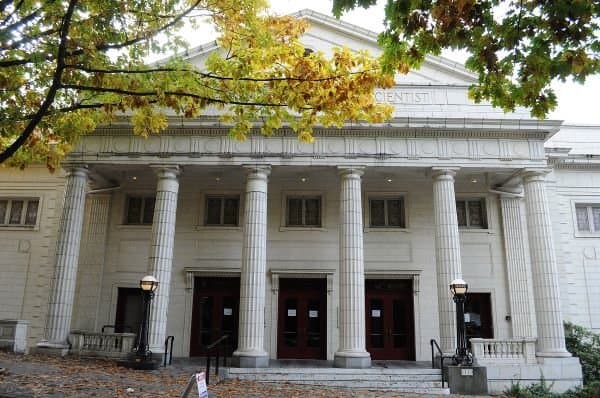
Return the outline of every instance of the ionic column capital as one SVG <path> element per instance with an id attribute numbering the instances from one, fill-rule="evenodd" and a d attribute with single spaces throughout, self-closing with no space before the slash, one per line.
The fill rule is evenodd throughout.
<path id="1" fill-rule="evenodd" d="M 460 168 L 458 167 L 432 167 L 432 178 L 435 180 L 450 180 L 454 181 L 454 179 L 457 173 Z"/>
<path id="2" fill-rule="evenodd" d="M 268 165 L 245 164 L 241 166 L 246 170 L 248 177 L 260 178 L 264 178 L 265 179 L 270 175 L 271 171 L 271 166 L 269 165 Z"/>
<path id="3" fill-rule="evenodd" d="M 552 171 L 547 168 L 527 168 L 522 170 L 520 174 L 522 179 L 524 183 L 539 181 L 544 182 L 547 174 L 548 174 Z"/>
<path id="4" fill-rule="evenodd" d="M 65 166 L 62 166 L 67 173 L 67 176 L 82 177 L 83 177 L 87 178 L 89 174 L 88 164 L 69 164 Z"/>
<path id="5" fill-rule="evenodd" d="M 338 172 L 338 174 L 344 178 L 356 178 L 360 179 L 364 173 L 365 166 L 337 166 Z"/>
<path id="6" fill-rule="evenodd" d="M 155 173 L 159 179 L 171 179 L 176 180 L 181 172 L 181 167 L 177 165 L 170 165 L 154 164 L 149 166 Z"/>

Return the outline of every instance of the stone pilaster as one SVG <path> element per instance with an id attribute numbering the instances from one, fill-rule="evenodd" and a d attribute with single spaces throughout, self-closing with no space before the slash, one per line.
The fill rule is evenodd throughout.
<path id="1" fill-rule="evenodd" d="M 340 334 L 339 349 L 335 354 L 334 365 L 338 367 L 359 368 L 370 367 L 371 361 L 370 354 L 366 351 L 365 332 L 365 300 L 362 205 L 361 200 L 361 177 L 363 173 L 362 168 L 340 168 L 341 181 L 340 204 L 340 249 L 339 322 Z"/>
<path id="2" fill-rule="evenodd" d="M 178 180 L 179 170 L 178 166 L 152 166 L 155 170 L 157 177 L 157 185 L 151 237 L 148 272 L 160 281 L 151 305 L 149 329 L 149 349 L 155 353 L 163 352 L 166 335 L 167 319 L 168 311 L 174 242 L 179 184 Z"/>
<path id="3" fill-rule="evenodd" d="M 70 331 L 77 274 L 78 263 L 83 222 L 88 176 L 87 166 L 73 166 L 67 170 L 67 180 L 64 204 L 61 217 L 56 249 L 54 280 L 49 305 L 49 309 L 45 332 L 45 339 L 37 345 L 41 348 L 64 349 L 68 347 L 67 338 Z"/>
<path id="4" fill-rule="evenodd" d="M 560 294 L 555 249 L 545 186 L 545 176 L 549 171 L 543 170 L 525 170 L 522 175 L 525 193 L 529 242 L 531 261 L 534 299 L 537 321 L 537 355 L 543 357 L 565 357 L 570 356 L 565 346 L 563 320 L 560 308 Z"/>
<path id="5" fill-rule="evenodd" d="M 534 336 L 535 318 L 533 308 L 533 295 L 530 288 L 531 272 L 526 254 L 525 239 L 523 228 L 523 220 L 521 212 L 521 198 L 508 194 L 500 196 L 506 258 L 511 316 L 512 333 L 514 338 L 529 338 Z"/>
<path id="6" fill-rule="evenodd" d="M 110 221 L 110 216 L 112 193 L 96 194 L 88 194 L 85 207 L 81 246 L 79 262 L 76 299 L 76 305 L 73 316 L 73 328 L 80 330 L 98 330 L 100 326 L 98 317 L 99 309 L 102 303 L 101 294 L 107 248 L 106 246 Z"/>
<path id="7" fill-rule="evenodd" d="M 248 172 L 246 185 L 243 233 L 242 261 L 241 268 L 238 348 L 233 354 L 234 364 L 241 367 L 267 367 L 269 362 L 268 354 L 264 348 L 266 269 L 267 215 L 267 199 L 268 177 L 270 173 L 270 166 L 247 166 Z"/>
<path id="8" fill-rule="evenodd" d="M 436 266 L 438 293 L 438 302 L 440 337 L 440 347 L 444 353 L 453 354 L 456 348 L 456 310 L 449 287 L 451 281 L 458 278 L 462 278 L 460 240 L 458 228 L 454 182 L 457 168 L 433 168 L 433 199 L 435 232 Z"/>

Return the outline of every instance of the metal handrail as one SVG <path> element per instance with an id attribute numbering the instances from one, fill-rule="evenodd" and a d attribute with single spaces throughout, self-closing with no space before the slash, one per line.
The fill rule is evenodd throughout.
<path id="1" fill-rule="evenodd" d="M 218 375 L 219 373 L 219 357 L 221 353 L 220 351 L 225 347 L 224 343 L 229 337 L 229 335 L 224 335 L 209 345 L 205 346 L 204 348 L 206 355 L 206 370 L 205 374 L 206 384 L 209 385 L 210 369 L 211 358 L 211 354 L 214 350 L 215 354 L 215 374 Z M 223 355 L 223 367 L 227 366 L 226 365 L 226 353 L 224 350 Z"/>
<path id="2" fill-rule="evenodd" d="M 440 347 L 435 339 L 431 339 L 430 342 L 431 348 L 432 368 L 435 369 L 435 358 L 434 347 L 436 348 L 438 353 L 440 357 L 440 361 L 441 379 L 442 386 L 443 388 L 445 383 L 444 366 L 444 360 L 448 358 L 453 358 L 452 356 L 444 355 Z"/>
<path id="3" fill-rule="evenodd" d="M 165 343 L 165 348 L 163 362 L 163 367 L 167 367 L 167 353 L 169 358 L 168 364 L 171 365 L 172 363 L 173 349 L 174 337 L 175 336 L 171 335 L 166 338 Z M 170 350 L 168 350 L 168 345 L 170 341 Z"/>

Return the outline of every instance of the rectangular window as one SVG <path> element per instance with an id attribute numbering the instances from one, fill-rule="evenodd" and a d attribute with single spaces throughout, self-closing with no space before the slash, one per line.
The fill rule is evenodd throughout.
<path id="1" fill-rule="evenodd" d="M 205 225 L 210 226 L 239 226 L 239 209 L 240 201 L 239 196 L 211 196 L 206 196 L 205 217 Z"/>
<path id="2" fill-rule="evenodd" d="M 486 210 L 485 199 L 481 198 L 476 199 L 461 199 L 456 201 L 456 206 L 458 223 L 458 227 L 478 229 L 488 229 Z"/>
<path id="3" fill-rule="evenodd" d="M 380 198 L 374 197 L 376 198 L 369 198 L 369 217 L 370 215 L 369 226 L 375 228 L 380 227 L 401 228 L 406 228 L 404 205 L 404 199 L 400 197 Z"/>
<path id="4" fill-rule="evenodd" d="M 286 225 L 293 227 L 322 227 L 321 216 L 321 196 L 296 196 L 287 198 L 287 212 Z"/>
<path id="5" fill-rule="evenodd" d="M 581 232 L 600 233 L 600 204 L 591 204 L 587 205 L 583 204 L 577 204 L 576 207 L 577 231 Z"/>
<path id="6" fill-rule="evenodd" d="M 127 200 L 126 224 L 131 225 L 147 225 L 152 224 L 155 202 L 155 197 L 129 196 Z"/>
<path id="7" fill-rule="evenodd" d="M 0 199 L 0 225 L 9 226 L 32 226 L 36 225 L 39 205 L 39 199 L 20 199 Z"/>

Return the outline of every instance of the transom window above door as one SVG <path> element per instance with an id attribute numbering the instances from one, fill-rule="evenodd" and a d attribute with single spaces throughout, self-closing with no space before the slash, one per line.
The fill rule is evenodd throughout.
<path id="1" fill-rule="evenodd" d="M 322 200 L 321 196 L 288 196 L 286 202 L 286 226 L 291 227 L 322 227 Z"/>
<path id="2" fill-rule="evenodd" d="M 204 224 L 207 226 L 239 226 L 239 213 L 240 199 L 239 195 L 206 195 Z"/>
<path id="3" fill-rule="evenodd" d="M 125 223 L 129 225 L 148 225 L 152 224 L 155 204 L 155 196 L 127 196 Z"/>
<path id="4" fill-rule="evenodd" d="M 10 199 L 4 198 L 0 198 L 0 226 L 35 226 L 37 221 L 37 217 L 39 205 L 39 199 L 35 198 L 14 198 Z"/>
<path id="5" fill-rule="evenodd" d="M 458 226 L 462 228 L 483 229 L 487 229 L 488 225 L 486 207 L 484 198 L 476 198 L 472 199 L 460 199 L 456 200 L 456 207 L 458 223 Z"/>
<path id="6" fill-rule="evenodd" d="M 369 197 L 369 226 L 373 228 L 406 228 L 404 202 L 404 198 L 399 196 L 393 197 Z"/>

